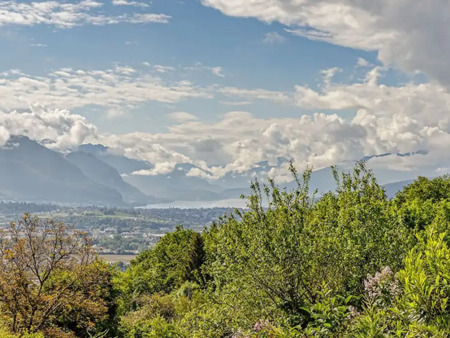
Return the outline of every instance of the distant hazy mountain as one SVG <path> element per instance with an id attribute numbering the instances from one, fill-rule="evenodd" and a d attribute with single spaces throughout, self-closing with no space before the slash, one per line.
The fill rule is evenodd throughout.
<path id="1" fill-rule="evenodd" d="M 336 190 L 336 183 L 332 174 L 331 166 L 312 172 L 309 184 L 310 192 L 317 190 L 317 194 L 316 197 L 320 197 L 323 193 Z M 386 191 L 386 195 L 390 198 L 395 197 L 396 193 L 401 190 L 406 186 L 413 183 L 414 179 L 422 173 L 416 172 L 412 179 L 404 180 L 387 184 L 381 184 Z M 225 189 L 218 194 L 222 199 L 232 198 L 236 198 L 243 194 L 247 196 L 250 192 L 249 183 L 240 188 Z M 275 181 L 280 188 L 285 188 L 288 190 L 296 189 L 297 184 L 294 180 L 286 183 L 277 183 L 275 177 Z M 236 181 L 240 180 L 243 182 L 249 181 L 256 176 L 248 175 L 244 176 L 242 175 L 238 177 L 235 176 Z M 389 177 L 386 170 L 377 170 L 375 173 L 378 179 L 379 176 L 383 178 Z M 400 178 L 404 177 L 405 173 L 391 173 L 391 176 Z M 433 177 L 431 169 L 430 172 L 422 176 Z M 338 170 L 345 170 L 344 168 L 338 166 Z M 265 183 L 264 179 L 258 181 Z M 398 156 L 405 156 L 403 153 Z"/>
<path id="2" fill-rule="evenodd" d="M 222 198 L 217 192 L 220 188 L 216 187 L 205 180 L 198 177 L 188 176 L 187 174 L 191 169 L 196 167 L 191 164 L 178 164 L 171 173 L 167 174 L 153 175 L 132 175 L 130 174 L 123 177 L 125 181 L 141 189 L 144 193 L 149 194 L 170 200 L 217 200 Z"/>
<path id="3" fill-rule="evenodd" d="M 248 189 L 251 181 L 255 179 L 261 181 L 261 177 L 266 177 L 268 172 L 273 168 L 276 168 L 283 164 L 288 162 L 288 160 L 283 158 L 278 158 L 276 164 L 270 165 L 268 161 L 264 161 L 254 164 L 253 168 L 243 172 L 229 172 L 219 179 L 214 181 L 214 185 L 218 186 L 227 192 L 227 193 L 236 189 Z"/>
<path id="4" fill-rule="evenodd" d="M 130 174 L 133 172 L 141 170 L 147 170 L 153 168 L 153 165 L 145 161 L 133 159 L 120 155 L 115 154 L 108 151 L 109 149 L 102 145 L 85 144 L 78 147 L 78 151 L 91 154 L 102 160 L 104 162 L 117 170 L 121 174 Z"/>
<path id="5" fill-rule="evenodd" d="M 201 169 L 191 164 L 185 163 L 176 165 L 172 172 L 158 175 L 137 175 L 136 171 L 153 169 L 154 165 L 145 161 L 131 159 L 118 154 L 102 145 L 84 144 L 74 151 L 64 156 L 24 137 L 14 135 L 4 147 L 0 147 L 0 200 L 44 201 L 106 205 L 120 205 L 127 204 L 138 205 L 168 201 L 213 201 L 238 198 L 241 194 L 248 195 L 250 191 L 250 181 L 256 178 L 262 183 L 266 183 L 267 172 L 286 163 L 288 159 L 279 158 L 276 163 L 263 162 L 257 163 L 251 169 L 241 173 L 233 172 L 227 174 L 219 180 L 209 180 L 199 177 L 189 176 L 191 169 Z M 405 178 L 405 172 L 396 172 L 383 167 L 374 171 L 381 182 L 396 182 L 385 185 L 387 195 L 392 198 L 395 193 L 411 182 L 418 175 L 433 176 L 434 167 L 423 173 L 409 172 Z M 312 172 L 309 191 L 318 190 L 318 196 L 327 191 L 334 190 L 336 186 L 330 167 Z M 426 152 L 420 152 L 401 154 L 386 154 L 364 157 L 367 162 L 388 156 L 420 156 Z M 277 182 L 279 187 L 285 187 L 289 190 L 296 187 L 296 183 L 292 181 L 285 183 Z"/>
<path id="6" fill-rule="evenodd" d="M 336 185 L 330 167 L 322 169 L 312 172 L 309 184 L 310 191 L 312 192 L 316 190 L 319 197 L 322 193 L 335 189 Z M 239 188 L 235 188 L 223 190 L 220 194 L 223 198 L 236 198 L 243 194 L 246 195 L 250 194 L 249 182 L 257 176 L 251 174 L 246 176 L 242 176 L 239 178 L 243 181 L 248 182 L 243 187 Z M 275 177 L 275 182 L 277 186 L 283 189 L 286 188 L 288 191 L 297 188 L 297 184 L 294 180 L 289 182 L 283 183 L 277 182 Z M 259 179 L 258 181 L 261 183 L 267 183 L 267 181 Z"/>
<path id="7" fill-rule="evenodd" d="M 49 149 L 26 137 L 20 136 L 13 136 L 0 150 L 0 190 L 2 195 L 11 200 L 91 204 L 108 205 L 122 205 L 123 201 L 120 193 L 113 189 L 94 182 L 84 175 L 79 168 L 64 159 L 62 155 Z"/>
<path id="8" fill-rule="evenodd" d="M 388 184 L 387 184 L 383 186 L 386 192 L 386 194 L 388 197 L 389 198 L 394 198 L 397 193 L 398 192 L 408 185 L 413 183 L 415 181 L 413 180 L 408 180 L 404 181 L 396 182 Z"/>
<path id="9" fill-rule="evenodd" d="M 420 150 L 415 152 L 399 153 L 387 153 L 376 155 L 366 156 L 361 160 L 366 161 L 368 161 L 375 158 L 380 158 L 395 155 L 393 156 L 402 157 L 408 157 L 416 155 L 426 155 L 428 152 L 424 150 Z"/>
<path id="10" fill-rule="evenodd" d="M 67 160 L 79 168 L 80 168 L 84 175 L 93 181 L 116 190 L 122 195 L 123 199 L 126 203 L 142 205 L 151 202 L 151 199 L 135 187 L 125 182 L 120 175 L 118 171 L 114 168 L 90 153 L 87 153 L 80 151 L 67 154 L 64 158 Z"/>
<path id="11" fill-rule="evenodd" d="M 213 201 L 222 199 L 237 198 L 242 194 L 247 195 L 250 193 L 250 181 L 257 178 L 263 183 L 266 181 L 260 177 L 265 177 L 267 171 L 289 161 L 283 158 L 277 159 L 277 163 L 271 165 L 266 161 L 258 163 L 250 170 L 240 173 L 232 172 L 227 174 L 219 180 L 209 181 L 199 177 L 188 176 L 190 169 L 201 169 L 191 164 L 185 163 L 176 165 L 173 171 L 167 174 L 151 175 L 139 175 L 133 174 L 133 172 L 150 169 L 154 166 L 148 162 L 130 159 L 126 157 L 112 154 L 109 149 L 101 145 L 86 144 L 79 147 L 78 149 L 84 152 L 88 152 L 104 162 L 117 169 L 126 182 L 140 189 L 145 194 L 172 201 L 181 200 Z M 334 189 L 335 185 L 330 168 L 327 168 L 313 172 L 311 179 L 311 190 L 318 189 L 319 193 Z M 288 188 L 295 188 L 295 183 L 293 182 L 285 184 Z"/>

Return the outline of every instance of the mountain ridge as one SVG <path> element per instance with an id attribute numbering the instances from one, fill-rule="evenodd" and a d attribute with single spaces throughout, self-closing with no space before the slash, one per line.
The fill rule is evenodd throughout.
<path id="1" fill-rule="evenodd" d="M 0 150 L 0 189 L 3 195 L 12 200 L 31 201 L 41 201 L 73 203 L 83 203 L 87 204 L 94 203 L 109 205 L 123 205 L 122 196 L 115 190 L 89 180 L 78 167 L 65 160 L 61 154 L 51 150 L 24 136 L 12 136 Z"/>
<path id="2" fill-rule="evenodd" d="M 137 175 L 136 172 L 154 169 L 154 165 L 146 161 L 128 158 L 101 144 L 83 144 L 65 154 L 49 149 L 44 145 L 23 136 L 13 136 L 0 150 L 0 199 L 73 203 L 141 206 L 147 204 L 177 201 L 216 201 L 250 194 L 250 180 L 257 178 L 263 183 L 267 182 L 264 174 L 289 161 L 279 157 L 274 165 L 266 161 L 256 163 L 253 168 L 242 173 L 229 173 L 219 180 L 209 180 L 188 174 L 194 169 L 202 169 L 190 163 L 181 163 L 176 165 L 171 172 L 152 175 Z M 310 189 L 317 190 L 319 194 L 335 189 L 335 182 L 330 167 L 311 172 Z M 388 196 L 393 197 L 396 192 L 412 181 L 405 176 L 405 179 L 384 185 Z M 402 157 L 424 155 L 423 151 L 401 154 L 393 154 L 389 153 L 363 157 L 365 161 L 388 156 L 398 156 Z M 290 189 L 295 188 L 296 183 L 293 181 L 278 185 Z M 337 167 L 343 169 L 347 167 Z"/>

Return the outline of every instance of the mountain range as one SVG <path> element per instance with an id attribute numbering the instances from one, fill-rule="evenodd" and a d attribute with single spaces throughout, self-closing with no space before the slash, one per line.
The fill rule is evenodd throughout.
<path id="1" fill-rule="evenodd" d="M 176 201 L 214 201 L 235 198 L 250 192 L 249 185 L 251 180 L 282 164 L 285 160 L 280 158 L 275 166 L 266 162 L 256 163 L 254 168 L 243 173 L 229 173 L 220 179 L 212 181 L 188 175 L 192 169 L 200 169 L 189 163 L 177 164 L 171 173 L 155 175 L 137 175 L 136 172 L 154 169 L 153 163 L 129 158 L 115 153 L 103 145 L 84 144 L 69 152 L 62 153 L 49 149 L 45 145 L 24 136 L 12 136 L 0 150 L 0 200 L 44 202 L 90 205 L 125 206 L 141 206 L 149 204 Z M 334 188 L 335 183 L 329 167 L 312 172 L 310 187 L 318 190 L 319 194 Z M 391 198 L 399 190 L 413 181 L 407 179 L 385 185 L 386 192 Z M 397 154 L 394 156 L 411 156 L 423 154 L 423 152 L 404 154 Z M 288 189 L 295 186 L 294 181 L 285 184 Z M 364 159 L 383 157 L 391 154 L 384 154 Z"/>
<path id="2" fill-rule="evenodd" d="M 63 155 L 48 149 L 34 141 L 22 136 L 12 136 L 0 150 L 0 190 L 6 199 L 16 201 L 29 201 L 52 202 L 71 203 L 117 205 L 124 204 L 121 194 L 112 188 L 90 180 L 83 174 L 82 170 L 65 159 Z"/>

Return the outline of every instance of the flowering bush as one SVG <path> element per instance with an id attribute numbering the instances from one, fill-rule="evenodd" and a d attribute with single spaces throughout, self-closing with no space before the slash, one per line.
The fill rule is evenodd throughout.
<path id="1" fill-rule="evenodd" d="M 364 282 L 364 286 L 365 290 L 368 294 L 369 299 L 373 301 L 382 302 L 380 303 L 386 306 L 391 305 L 395 298 L 400 295 L 401 291 L 398 280 L 396 276 L 389 267 L 384 267 L 380 272 L 376 272 L 374 276 L 368 275 L 367 279 Z"/>

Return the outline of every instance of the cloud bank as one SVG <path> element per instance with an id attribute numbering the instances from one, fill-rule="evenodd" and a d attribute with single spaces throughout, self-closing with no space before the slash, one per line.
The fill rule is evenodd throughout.
<path id="1" fill-rule="evenodd" d="M 275 165 L 280 157 L 292 161 L 300 170 L 310 165 L 317 169 L 331 165 L 360 159 L 368 155 L 391 153 L 404 153 L 421 151 L 421 155 L 407 158 L 387 157 L 371 160 L 374 165 L 401 171 L 419 170 L 423 167 L 450 168 L 447 146 L 450 142 L 450 94 L 446 87 L 437 83 L 414 84 L 408 83 L 402 86 L 387 86 L 378 82 L 379 68 L 368 69 L 365 80 L 357 83 L 347 84 L 333 82 L 332 76 L 337 70 L 322 71 L 323 81 L 320 91 L 298 85 L 286 96 L 271 95 L 259 90 L 242 90 L 226 88 L 216 88 L 206 95 L 235 95 L 239 98 L 248 96 L 277 101 L 288 100 L 289 104 L 319 112 L 309 115 L 299 115 L 288 118 L 259 118 L 247 111 L 231 111 L 225 114 L 217 121 L 209 122 L 198 120 L 195 115 L 185 112 L 174 112 L 169 117 L 175 122 L 165 133 L 152 133 L 104 134 L 80 115 L 71 114 L 66 110 L 46 110 L 40 107 L 32 107 L 31 111 L 24 113 L 0 113 L 0 139 L 4 141 L 8 134 L 24 134 L 38 140 L 49 138 L 56 142 L 49 146 L 56 148 L 68 148 L 85 142 L 103 143 L 132 158 L 143 159 L 155 164 L 155 169 L 149 174 L 168 173 L 179 163 L 191 163 L 203 170 L 193 170 L 190 175 L 216 179 L 233 172 L 245 172 L 263 160 Z M 103 92 L 99 94 L 94 90 L 85 90 L 95 98 L 80 96 L 80 100 L 95 100 L 108 94 Z M 115 78 L 120 73 L 133 73 L 131 69 L 121 69 L 111 73 L 101 73 L 99 77 L 111 76 Z M 281 178 L 287 173 L 287 166 L 272 170 L 271 174 Z M 349 110 L 355 112 L 351 118 L 342 118 L 339 113 Z M 129 95 L 141 97 L 134 92 L 143 83 L 129 91 Z M 59 104 L 70 105 L 71 99 L 63 98 Z M 67 71 L 67 77 L 71 82 L 73 71 Z M 323 110 L 337 112 L 325 114 Z M 90 79 L 92 75 L 80 74 Z M 186 88 L 181 93 L 190 93 Z M 180 93 L 175 93 L 175 99 L 179 97 Z M 25 87 L 31 87 L 27 80 Z M 114 95 L 110 100 L 114 102 Z"/>
<path id="2" fill-rule="evenodd" d="M 211 98 L 207 88 L 201 88 L 188 81 L 179 81 L 168 83 L 151 73 L 145 72 L 140 72 L 133 68 L 126 66 L 117 66 L 111 69 L 101 70 L 87 70 L 67 68 L 58 69 L 44 76 L 33 76 L 17 70 L 8 71 L 0 74 L 0 95 L 3 99 L 0 103 L 0 109 L 7 111 L 18 109 L 26 109 L 32 104 L 38 103 L 47 107 L 54 109 L 64 108 L 69 109 L 91 105 L 104 107 L 111 112 L 123 113 L 141 103 L 151 101 L 166 103 L 173 103 L 189 98 Z"/>
<path id="3" fill-rule="evenodd" d="M 286 26 L 286 30 L 296 35 L 310 39 L 328 42 L 342 46 L 371 51 L 378 51 L 379 60 L 388 66 L 395 65 L 408 72 L 420 71 L 448 86 L 450 85 L 450 68 L 447 63 L 450 58 L 450 2 L 439 0 L 386 0 L 370 1 L 348 0 L 201 0 L 204 5 L 217 9 L 228 15 L 238 17 L 253 17 L 265 22 L 280 22 Z"/>
<path id="4" fill-rule="evenodd" d="M 104 6 L 104 3 L 91 0 L 85 0 L 73 3 L 54 1 L 26 2 L 24 1 L 0 1 L 0 26 L 9 26 L 13 25 L 20 26 L 49 25 L 64 29 L 67 29 L 83 25 L 93 25 L 100 26 L 124 23 L 140 24 L 151 23 L 168 23 L 171 17 L 165 14 L 145 13 L 141 13 L 125 14 L 117 16 L 110 16 L 98 13 L 96 10 Z M 119 1 L 115 1 L 115 5 L 139 5 L 135 2 Z"/>

